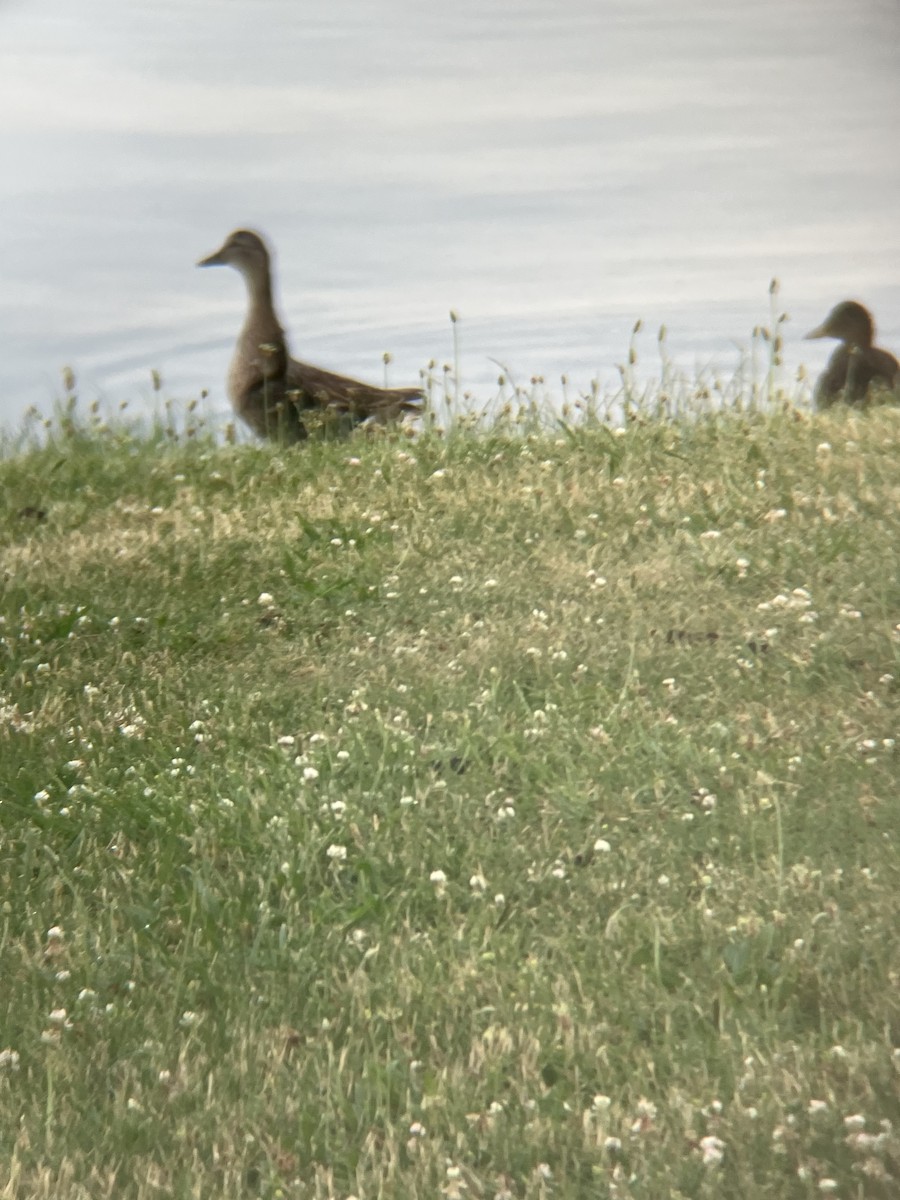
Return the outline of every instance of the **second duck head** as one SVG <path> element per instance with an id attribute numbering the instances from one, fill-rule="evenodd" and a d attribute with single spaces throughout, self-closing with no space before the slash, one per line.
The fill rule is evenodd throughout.
<path id="1" fill-rule="evenodd" d="M 820 325 L 804 336 L 808 339 L 833 338 L 842 341 L 849 346 L 867 349 L 873 345 L 875 331 L 873 317 L 863 305 L 855 301 L 844 301 L 835 306 Z"/>

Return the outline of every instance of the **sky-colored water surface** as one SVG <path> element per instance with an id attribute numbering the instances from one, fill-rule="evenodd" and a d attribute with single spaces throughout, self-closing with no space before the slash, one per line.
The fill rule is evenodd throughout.
<path id="1" fill-rule="evenodd" d="M 84 394 L 118 399 L 148 397 L 150 369 L 162 371 L 167 394 L 188 398 L 208 386 L 213 407 L 225 411 L 224 374 L 245 301 L 239 279 L 230 272 L 197 272 L 192 264 L 239 224 L 264 229 L 277 248 L 282 311 L 298 357 L 379 381 L 382 351 L 393 351 L 392 381 L 414 383 L 421 365 L 450 357 L 449 309 L 460 312 L 465 381 L 488 389 L 500 359 L 520 377 L 568 373 L 576 388 L 614 378 L 636 317 L 645 318 L 648 374 L 655 354 L 654 327 L 666 322 L 670 350 L 680 363 L 734 365 L 755 324 L 767 321 L 769 278 L 781 280 L 780 305 L 790 313 L 788 363 L 822 364 L 830 346 L 798 340 L 837 299 L 856 296 L 876 311 L 884 344 L 900 351 L 900 6 L 895 0 L 756 0 L 568 0 L 558 5 L 500 0 L 303 0 L 150 0 L 131 6 L 104 0 L 0 0 L 0 336 L 0 424 L 14 427 L 29 403 L 50 407 L 63 364 L 76 368 Z"/>

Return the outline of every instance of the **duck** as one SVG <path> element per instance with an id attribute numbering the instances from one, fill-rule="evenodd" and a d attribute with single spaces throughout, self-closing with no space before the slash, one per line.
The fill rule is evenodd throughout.
<path id="1" fill-rule="evenodd" d="M 875 324 L 871 314 L 859 301 L 847 300 L 836 305 L 821 324 L 804 336 L 808 339 L 835 338 L 842 342 L 833 352 L 825 369 L 816 382 L 814 396 L 816 407 L 822 410 L 840 402 L 863 408 L 870 399 L 870 387 L 893 389 L 900 381 L 900 363 L 891 353 L 875 346 Z"/>
<path id="2" fill-rule="evenodd" d="M 422 410 L 425 398 L 422 388 L 382 388 L 293 359 L 273 301 L 271 253 L 262 235 L 247 228 L 233 231 L 218 250 L 197 262 L 197 267 L 230 266 L 243 276 L 248 295 L 248 311 L 238 337 L 227 378 L 227 393 L 237 416 L 261 437 L 290 444 L 305 440 L 316 428 L 346 430 L 366 422 L 382 424 Z"/>

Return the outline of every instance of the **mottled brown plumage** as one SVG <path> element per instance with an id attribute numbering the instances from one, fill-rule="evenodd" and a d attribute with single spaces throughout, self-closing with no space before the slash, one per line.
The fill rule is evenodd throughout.
<path id="1" fill-rule="evenodd" d="M 228 394 L 237 415 L 261 436 L 289 442 L 304 440 L 313 429 L 323 425 L 348 428 L 367 420 L 383 423 L 421 410 L 425 399 L 421 388 L 384 389 L 292 359 L 273 304 L 270 257 L 266 244 L 258 234 L 243 229 L 233 232 L 218 251 L 199 262 L 198 266 L 230 265 L 240 272 L 247 286 L 249 303 L 247 316 L 236 345 L 227 380 Z"/>
<path id="2" fill-rule="evenodd" d="M 825 338 L 838 338 L 842 344 L 832 353 L 825 370 L 816 382 L 814 397 L 817 408 L 826 408 L 840 402 L 860 407 L 865 405 L 870 398 L 870 388 L 892 389 L 900 383 L 900 364 L 891 353 L 874 346 L 875 328 L 872 316 L 864 306 L 854 301 L 844 301 L 835 306 L 821 324 L 805 336 L 810 339 Z"/>

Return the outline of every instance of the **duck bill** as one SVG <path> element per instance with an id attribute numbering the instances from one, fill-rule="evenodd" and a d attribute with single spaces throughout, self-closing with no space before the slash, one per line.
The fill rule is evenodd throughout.
<path id="1" fill-rule="evenodd" d="M 811 340 L 824 338 L 832 336 L 829 332 L 825 323 L 823 323 L 804 335 L 804 340 Z"/>
<path id="2" fill-rule="evenodd" d="M 208 267 L 220 265 L 227 265 L 228 260 L 225 256 L 225 248 L 224 246 L 216 252 L 200 260 L 196 264 L 197 267 Z"/>

